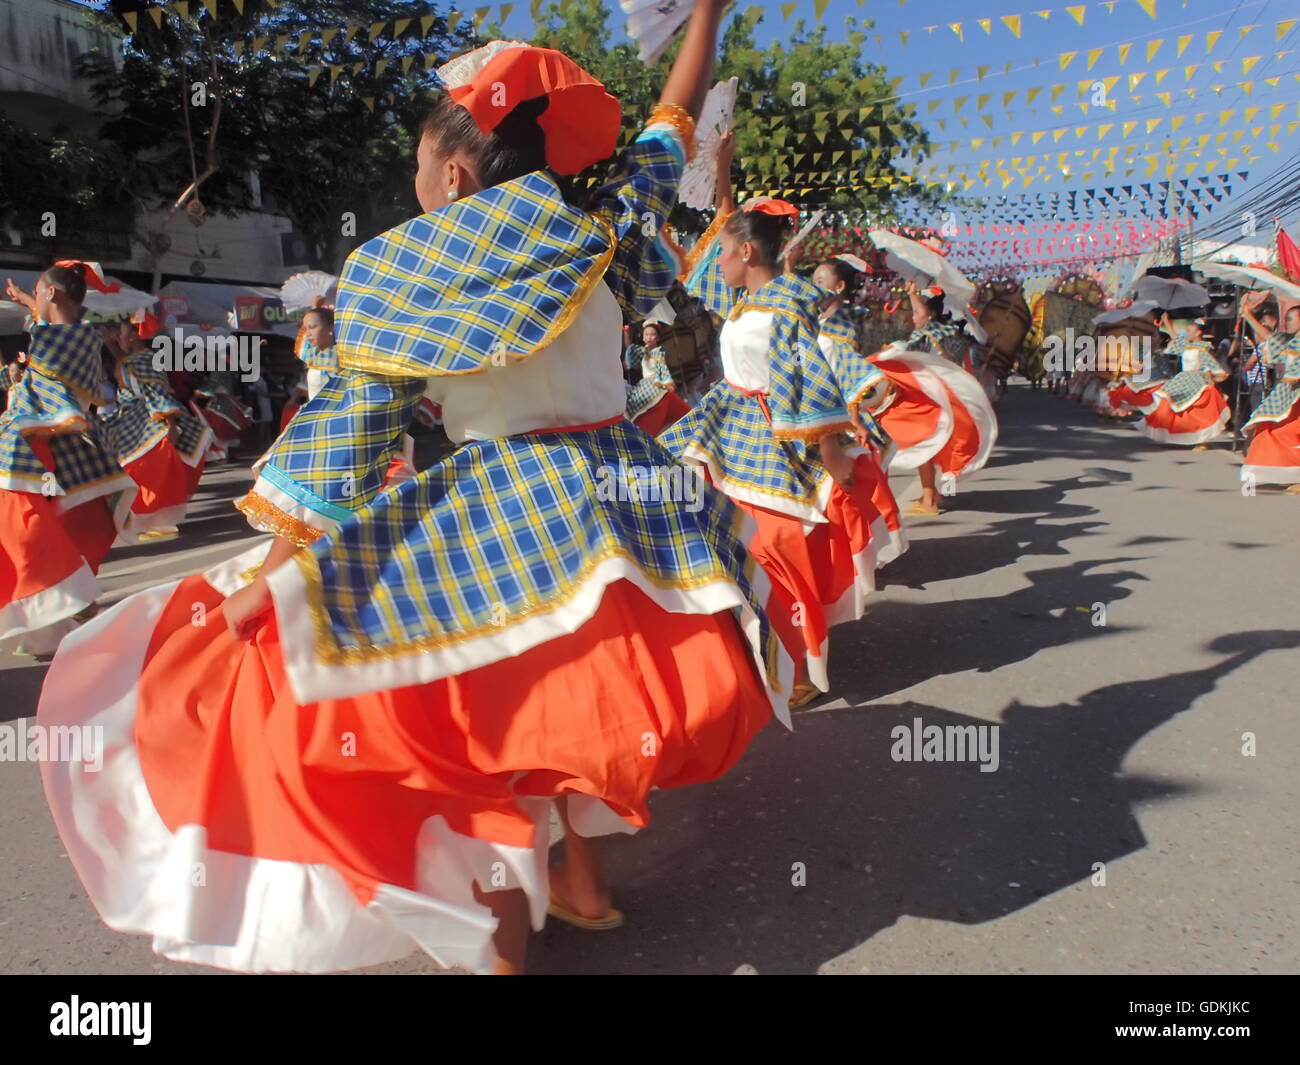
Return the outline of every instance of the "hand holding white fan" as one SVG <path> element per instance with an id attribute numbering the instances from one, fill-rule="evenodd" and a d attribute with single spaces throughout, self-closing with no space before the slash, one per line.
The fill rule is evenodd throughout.
<path id="1" fill-rule="evenodd" d="M 700 118 L 695 127 L 695 153 L 686 166 L 679 188 L 679 201 L 689 207 L 702 210 L 713 207 L 719 174 L 717 164 L 720 146 L 726 133 L 732 129 L 738 78 L 718 82 L 709 92 L 704 102 Z"/>
<path id="2" fill-rule="evenodd" d="M 627 33 L 639 46 L 639 58 L 647 64 L 655 62 L 666 50 L 675 34 L 686 21 L 695 6 L 694 0 L 620 0 L 620 5 L 628 17 Z"/>

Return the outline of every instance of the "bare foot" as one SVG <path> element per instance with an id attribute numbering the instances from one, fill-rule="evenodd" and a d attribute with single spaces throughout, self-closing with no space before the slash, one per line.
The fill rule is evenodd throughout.
<path id="1" fill-rule="evenodd" d="M 565 906 L 584 917 L 591 918 L 598 918 L 606 915 L 611 910 L 611 902 L 609 894 L 590 882 L 586 883 L 571 882 L 567 865 L 560 865 L 551 868 L 549 872 L 550 889 Z"/>

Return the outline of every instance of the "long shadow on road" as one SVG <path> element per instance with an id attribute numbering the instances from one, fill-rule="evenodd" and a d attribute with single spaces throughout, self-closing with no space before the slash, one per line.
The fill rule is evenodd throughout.
<path id="1" fill-rule="evenodd" d="M 672 830 L 610 841 L 606 853 L 618 904 L 630 915 L 625 929 L 593 936 L 553 923 L 535 941 L 529 964 L 534 972 L 630 973 L 635 972 L 727 973 L 747 963 L 763 973 L 810 973 L 907 915 L 966 924 L 995 920 L 1094 874 L 1095 863 L 1113 861 L 1147 845 L 1133 805 L 1192 791 L 1190 782 L 1121 775 L 1125 755 L 1143 736 L 1193 705 L 1228 675 L 1269 650 L 1300 648 L 1300 631 L 1261 631 L 1223 637 L 1209 645 L 1223 660 L 1204 669 L 1099 687 L 1076 701 L 1038 707 L 1011 700 L 1001 714 L 998 770 L 983 774 L 976 764 L 894 762 L 890 755 L 896 725 L 986 725 L 986 721 L 910 701 L 800 716 L 793 735 L 769 728 L 733 774 L 714 784 L 665 793 L 655 801 L 655 822 Z M 798 862 L 805 871 L 805 886 L 795 886 Z"/>

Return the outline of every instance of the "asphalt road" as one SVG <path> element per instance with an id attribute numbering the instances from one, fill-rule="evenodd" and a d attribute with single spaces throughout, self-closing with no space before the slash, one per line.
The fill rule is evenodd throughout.
<path id="1" fill-rule="evenodd" d="M 794 731 L 768 727 L 736 770 L 717 783 L 657 795 L 651 828 L 605 848 L 617 903 L 629 916 L 624 929 L 584 934 L 554 923 L 532 941 L 534 972 L 849 973 L 1285 973 L 1300 967 L 1294 826 L 1300 765 L 1300 578 L 1295 553 L 1300 497 L 1241 494 L 1231 453 L 1164 448 L 1046 394 L 1015 388 L 998 406 L 1003 436 L 990 466 L 966 483 L 945 515 L 912 525 L 912 550 L 887 570 L 866 619 L 832 636 L 832 695 L 796 716 Z M 180 973 L 210 970 L 160 960 L 144 940 L 102 927 L 68 863 L 44 803 L 34 764 L 0 763 L 0 973 Z M 239 551 L 253 539 L 228 501 L 252 480 L 245 470 L 210 470 L 180 541 L 115 552 L 103 571 L 110 598 L 196 570 Z M 982 773 L 977 762 L 895 761 L 895 727 L 998 725 L 998 769 Z M 17 658 L 0 660 L 0 721 L 32 713 L 44 668 Z M 429 959 L 416 955 L 373 972 L 435 972 Z"/>

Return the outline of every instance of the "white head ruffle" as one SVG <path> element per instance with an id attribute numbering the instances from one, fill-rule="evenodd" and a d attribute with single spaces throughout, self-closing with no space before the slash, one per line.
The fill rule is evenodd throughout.
<path id="1" fill-rule="evenodd" d="M 449 89 L 454 89 L 469 85 L 484 67 L 501 52 L 514 48 L 532 47 L 525 42 L 497 40 L 458 56 L 435 70 L 436 74 Z"/>

